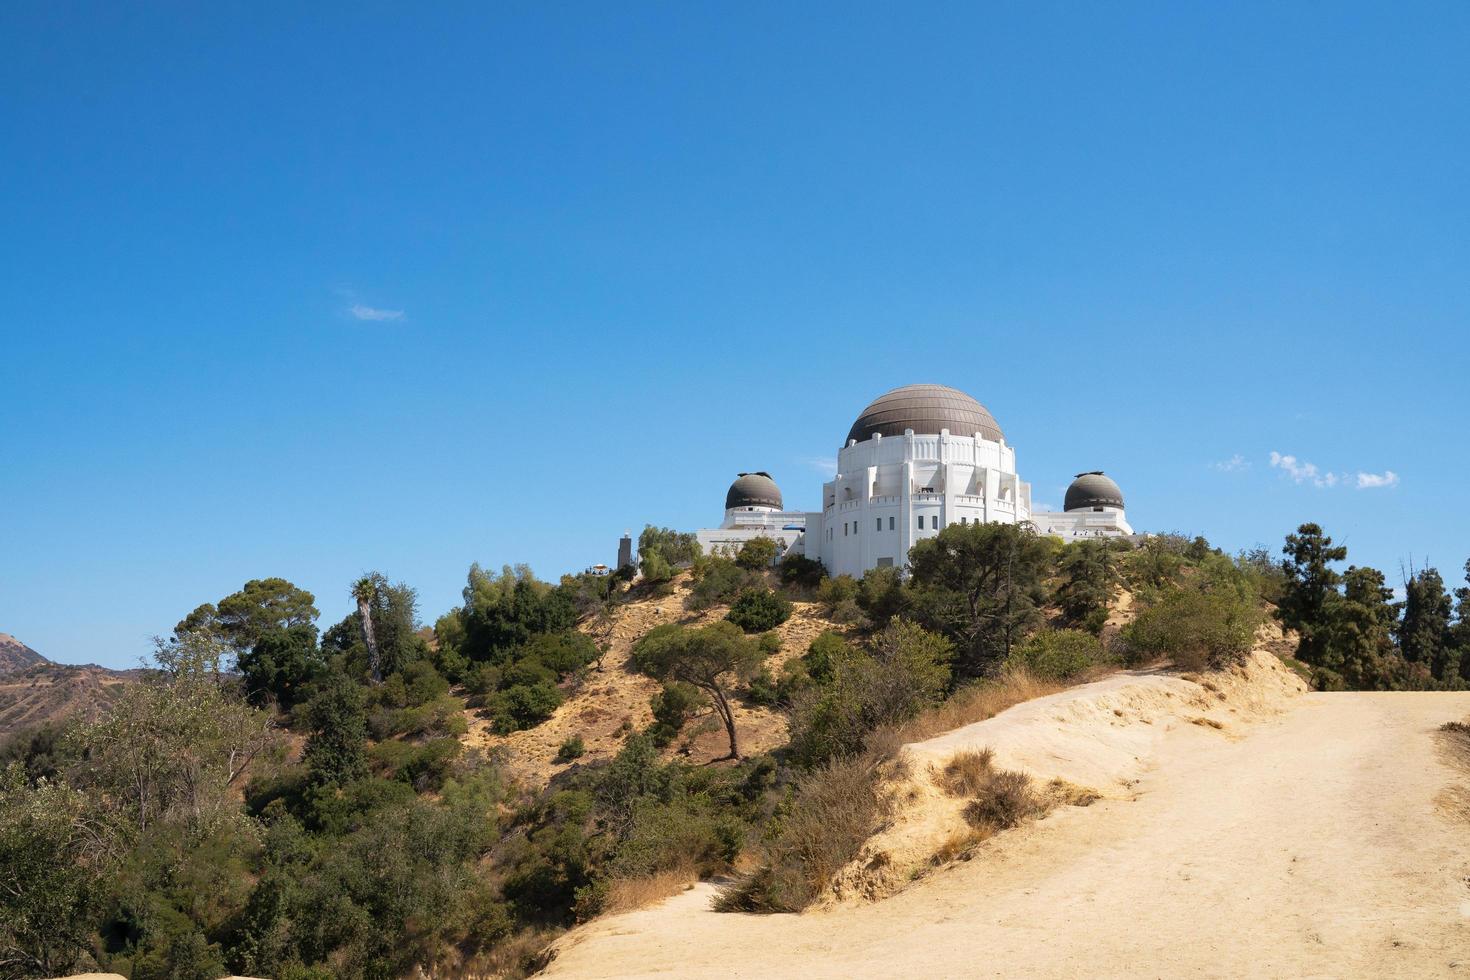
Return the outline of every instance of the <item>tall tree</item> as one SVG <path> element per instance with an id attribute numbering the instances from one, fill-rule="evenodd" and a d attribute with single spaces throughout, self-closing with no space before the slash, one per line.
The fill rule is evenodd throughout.
<path id="1" fill-rule="evenodd" d="M 740 759 L 736 728 L 728 692 L 736 682 L 749 678 L 760 665 L 762 655 L 755 641 L 746 637 L 738 627 L 728 622 L 718 622 L 706 627 L 692 630 L 673 624 L 657 627 L 640 640 L 633 649 L 634 663 L 639 669 L 658 680 L 681 682 L 692 685 L 708 695 L 727 732 L 730 759 Z"/>
<path id="2" fill-rule="evenodd" d="M 994 523 L 951 525 L 934 537 L 919 541 L 910 552 L 912 613 L 922 625 L 950 639 L 957 646 L 956 669 L 962 675 L 979 676 L 1011 654 L 1011 649 L 1028 635 L 1040 620 L 1039 609 L 1044 598 L 1042 583 L 1050 548 L 1029 526 Z"/>
<path id="3" fill-rule="evenodd" d="M 1318 688 L 1329 689 L 1371 690 L 1392 688 L 1397 673 L 1395 661 L 1399 658 L 1390 635 L 1397 618 L 1397 608 L 1392 602 L 1392 590 L 1386 586 L 1383 574 L 1377 569 L 1353 566 L 1344 575 L 1343 595 L 1330 595 L 1325 606 L 1326 627 L 1323 659 L 1319 666 Z"/>
<path id="4" fill-rule="evenodd" d="M 313 624 L 319 615 L 312 593 L 299 588 L 284 578 L 274 577 L 247 581 L 241 590 L 222 599 L 216 604 L 200 605 L 175 627 L 175 636 L 188 632 L 213 631 L 238 652 L 251 648 L 266 635 Z"/>
<path id="5" fill-rule="evenodd" d="M 383 580 L 381 575 L 374 573 L 362 577 L 353 584 L 352 593 L 356 601 L 360 628 L 368 656 L 368 666 L 370 678 L 375 684 L 382 681 L 381 658 L 374 629 L 373 616 L 373 606 L 378 598 L 379 583 Z"/>
<path id="6" fill-rule="evenodd" d="M 1096 539 L 1086 539 L 1066 545 L 1058 560 L 1058 567 L 1065 579 L 1057 590 L 1056 599 L 1064 615 L 1074 623 L 1080 624 L 1105 615 L 1120 577 L 1116 555 L 1108 542 Z"/>
<path id="7" fill-rule="evenodd" d="M 1342 577 L 1330 566 L 1347 558 L 1347 548 L 1342 546 L 1333 546 L 1331 538 L 1316 523 L 1303 523 L 1294 534 L 1288 535 L 1283 551 L 1286 557 L 1284 564 L 1287 581 L 1276 615 L 1286 627 L 1296 630 L 1300 636 L 1297 657 L 1312 666 L 1321 665 L 1325 651 L 1327 623 L 1325 609 L 1330 597 L 1336 595 Z"/>
<path id="8" fill-rule="evenodd" d="M 1407 662 L 1427 665 L 1435 681 L 1458 679 L 1458 662 L 1451 671 L 1449 636 L 1452 602 L 1438 570 L 1427 568 L 1409 578 L 1405 584 L 1405 597 L 1403 617 L 1398 632 L 1400 651 Z"/>
<path id="9" fill-rule="evenodd" d="M 1457 656 L 1460 676 L 1463 681 L 1470 681 L 1470 559 L 1464 566 L 1466 585 L 1455 589 L 1455 596 L 1457 601 L 1456 622 L 1451 634 L 1452 645 Z"/>

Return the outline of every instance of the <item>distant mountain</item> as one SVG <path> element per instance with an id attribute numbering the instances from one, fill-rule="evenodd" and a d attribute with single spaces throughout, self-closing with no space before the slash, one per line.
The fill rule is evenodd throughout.
<path id="1" fill-rule="evenodd" d="M 0 633 L 0 742 L 12 734 L 48 723 L 61 723 L 74 717 L 95 718 L 108 708 L 122 690 L 141 676 L 140 670 L 115 671 L 95 665 L 74 666 L 54 663 L 9 634 Z"/>
<path id="2" fill-rule="evenodd" d="M 2 676 L 27 670 L 33 667 L 51 663 L 46 658 L 9 634 L 0 633 L 0 676 Z"/>

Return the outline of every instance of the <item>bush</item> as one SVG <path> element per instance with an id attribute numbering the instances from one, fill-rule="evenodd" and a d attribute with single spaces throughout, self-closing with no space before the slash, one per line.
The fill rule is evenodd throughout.
<path id="1" fill-rule="evenodd" d="M 762 535 L 751 539 L 743 544 L 735 558 L 735 563 L 742 568 L 753 571 L 764 571 L 774 563 L 777 550 L 775 539 Z"/>
<path id="2" fill-rule="evenodd" d="M 1218 668 L 1243 657 L 1250 648 L 1262 615 L 1248 587 L 1243 591 L 1223 588 L 1207 590 L 1170 588 L 1157 603 L 1140 614 L 1121 633 L 1129 663 L 1136 664 L 1167 656 L 1181 669 L 1194 670 Z"/>
<path id="3" fill-rule="evenodd" d="M 655 721 L 649 731 L 654 744 L 661 749 L 673 743 L 690 717 L 707 703 L 704 695 L 693 685 L 681 682 L 664 683 L 663 689 L 649 700 Z"/>
<path id="4" fill-rule="evenodd" d="M 772 824 L 775 832 L 763 845 L 762 865 L 724 889 L 715 903 L 718 911 L 773 912 L 796 912 L 811 904 L 841 868 L 854 858 L 865 841 L 875 832 L 888 811 L 888 802 L 879 794 L 880 768 L 885 759 L 880 753 L 871 752 L 835 760 L 798 777 L 791 795 Z"/>
<path id="5" fill-rule="evenodd" d="M 827 607 L 829 611 L 844 601 L 856 600 L 859 589 L 857 581 L 851 575 L 840 575 L 834 578 L 828 578 L 821 581 L 817 589 L 817 600 Z"/>
<path id="6" fill-rule="evenodd" d="M 814 589 L 819 587 L 826 573 L 821 562 L 796 553 L 788 553 L 780 562 L 780 578 L 783 585 L 806 589 Z"/>
<path id="7" fill-rule="evenodd" d="M 769 590 L 749 588 L 740 592 L 725 619 L 749 633 L 759 633 L 774 629 L 790 617 L 793 605 L 784 598 Z"/>
<path id="8" fill-rule="evenodd" d="M 827 616 L 831 621 L 840 625 L 856 625 L 865 623 L 867 618 L 858 602 L 852 599 L 844 599 L 832 608 Z"/>
<path id="9" fill-rule="evenodd" d="M 583 738 L 579 735 L 573 735 L 562 742 L 555 757 L 558 762 L 568 762 L 583 756 L 586 750 Z"/>
<path id="10" fill-rule="evenodd" d="M 762 633 L 758 640 L 758 647 L 763 656 L 771 656 L 779 653 L 782 647 L 782 640 L 778 632 L 772 631 Z"/>
<path id="11" fill-rule="evenodd" d="M 1034 635 L 1008 658 L 1004 666 L 1011 670 L 1022 668 L 1029 670 L 1034 676 L 1046 680 L 1065 680 L 1073 678 L 1104 660 L 1103 646 L 1097 637 L 1083 630 L 1064 629 L 1060 630 L 1044 630 Z"/>
<path id="12" fill-rule="evenodd" d="M 973 800 L 963 810 L 963 817 L 973 825 L 984 829 L 1001 830 L 1016 826 L 1028 817 L 1039 814 L 1043 809 L 1041 801 L 1033 790 L 1030 778 L 1022 772 L 999 770 L 992 772 Z"/>
<path id="13" fill-rule="evenodd" d="M 564 700 L 562 692 L 553 684 L 546 680 L 530 684 L 516 684 L 496 693 L 488 700 L 487 705 L 496 733 L 503 734 L 533 727 L 548 718 Z"/>
<path id="14" fill-rule="evenodd" d="M 728 558 L 716 554 L 702 557 L 695 563 L 694 580 L 688 604 L 695 609 L 702 609 L 729 600 L 750 584 L 755 577 Z"/>
<path id="15" fill-rule="evenodd" d="M 833 679 L 838 665 L 851 657 L 854 653 L 852 646 L 838 633 L 831 631 L 824 631 L 815 638 L 801 659 L 810 677 L 818 683 L 828 683 Z"/>
<path id="16" fill-rule="evenodd" d="M 869 569 L 861 580 L 856 598 L 857 605 L 876 625 L 885 626 L 895 617 L 903 613 L 908 603 L 908 597 L 904 591 L 902 578 L 899 569 L 891 567 Z"/>
<path id="17" fill-rule="evenodd" d="M 563 632 L 540 634 L 534 637 L 523 649 L 521 656 L 534 660 L 555 674 L 558 679 L 573 673 L 594 661 L 599 654 L 596 645 L 590 637 L 573 630 Z"/>
<path id="18" fill-rule="evenodd" d="M 986 787 L 993 773 L 993 753 L 989 748 L 982 750 L 966 750 L 956 753 L 945 766 L 939 778 L 940 785 L 950 796 L 975 796 Z"/>

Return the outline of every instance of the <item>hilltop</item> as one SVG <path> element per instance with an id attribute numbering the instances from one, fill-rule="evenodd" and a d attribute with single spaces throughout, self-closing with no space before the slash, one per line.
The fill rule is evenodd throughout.
<path id="1" fill-rule="evenodd" d="M 9 634 L 0 633 L 0 742 L 12 734 L 50 724 L 62 723 L 75 717 L 95 718 L 104 713 L 125 685 L 136 680 L 141 672 L 136 670 L 118 671 L 94 665 L 69 665 L 54 663 Z"/>
<path id="2" fill-rule="evenodd" d="M 46 658 L 8 633 L 0 633 L 0 677 L 51 662 Z"/>

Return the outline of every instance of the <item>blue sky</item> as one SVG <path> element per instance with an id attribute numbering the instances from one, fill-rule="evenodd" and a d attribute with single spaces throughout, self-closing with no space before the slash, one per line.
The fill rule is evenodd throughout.
<path id="1" fill-rule="evenodd" d="M 370 568 L 418 587 L 426 620 L 455 605 L 469 563 L 529 562 L 544 578 L 612 558 L 619 533 L 650 522 L 692 529 L 719 520 L 724 489 L 738 470 L 772 471 L 793 507 L 816 506 L 824 467 L 864 403 L 890 387 L 923 380 L 965 388 L 996 414 L 1039 501 L 1056 503 L 1074 472 L 1103 468 L 1122 483 L 1135 527 L 1201 533 L 1229 549 L 1279 542 L 1301 520 L 1319 520 L 1365 564 L 1435 563 L 1454 581 L 1470 550 L 1466 449 L 1470 228 L 1470 5 L 1446 4 L 152 4 L 8 3 L 0 14 L 0 262 L 6 287 L 0 340 L 0 626 L 56 660 L 128 665 L 188 610 L 257 577 L 280 574 L 317 593 L 325 624 L 349 612 L 348 583 Z"/>

